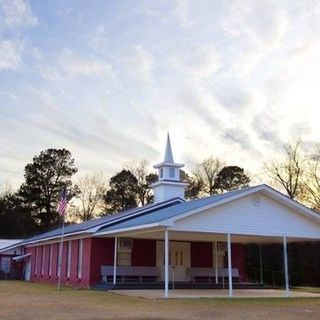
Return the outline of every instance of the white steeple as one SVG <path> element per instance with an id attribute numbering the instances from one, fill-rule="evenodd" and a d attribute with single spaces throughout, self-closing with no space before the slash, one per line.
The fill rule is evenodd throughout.
<path id="1" fill-rule="evenodd" d="M 164 160 L 165 163 L 174 163 L 172 151 L 171 146 L 170 137 L 168 132 L 167 134 L 167 140 L 165 153 Z"/>
<path id="2" fill-rule="evenodd" d="M 184 198 L 184 193 L 187 183 L 181 182 L 180 177 L 180 168 L 184 167 L 184 164 L 174 163 L 169 133 L 167 135 L 167 140 L 164 158 L 164 161 L 154 166 L 154 168 L 158 169 L 158 181 L 151 185 L 154 191 L 154 202 L 158 202 L 168 200 L 177 197 Z"/>

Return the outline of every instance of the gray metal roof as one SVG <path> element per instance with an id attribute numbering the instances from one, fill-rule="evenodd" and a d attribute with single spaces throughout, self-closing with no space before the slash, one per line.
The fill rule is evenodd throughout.
<path id="1" fill-rule="evenodd" d="M 109 231 L 126 228 L 142 225 L 146 225 L 163 221 L 180 215 L 185 213 L 217 202 L 235 196 L 253 189 L 257 188 L 257 186 L 253 187 L 250 187 L 221 194 L 199 199 L 193 200 L 186 202 L 178 204 L 151 212 L 147 214 L 135 217 L 126 221 L 103 227 L 97 233 L 99 234 L 100 231 Z"/>
<path id="2" fill-rule="evenodd" d="M 66 236 L 77 233 L 90 233 L 99 236 L 100 232 L 121 230 L 121 229 L 157 223 L 172 218 L 176 217 L 185 213 L 205 207 L 223 200 L 232 200 L 232 197 L 250 193 L 263 189 L 276 191 L 280 196 L 288 198 L 292 203 L 296 203 L 283 194 L 266 185 L 259 185 L 242 189 L 204 198 L 193 200 L 186 202 L 180 198 L 176 198 L 161 202 L 144 206 L 125 211 L 98 219 L 92 220 L 84 223 L 71 225 L 65 228 L 65 234 Z M 22 245 L 57 238 L 61 236 L 61 228 L 59 228 L 25 240 L 15 245 L 6 248 L 5 250 Z M 297 203 L 300 207 L 307 209 L 315 215 L 313 211 L 308 209 L 301 204 Z M 0 248 L 0 252 L 4 250 Z"/>
<path id="3" fill-rule="evenodd" d="M 142 207 L 139 207 L 117 213 L 116 214 L 108 215 L 98 219 L 94 219 L 83 223 L 65 226 L 64 233 L 66 236 L 69 234 L 84 232 L 82 233 L 91 232 L 91 228 L 98 228 L 107 224 L 115 223 L 120 220 L 121 221 L 126 218 L 129 219 L 133 216 L 144 214 L 169 206 L 172 206 L 185 201 L 180 198 L 176 198 L 168 200 L 162 202 L 149 204 Z M 30 238 L 24 240 L 21 244 L 43 240 L 49 239 L 61 236 L 62 228 L 58 228 L 47 232 L 43 233 Z"/>

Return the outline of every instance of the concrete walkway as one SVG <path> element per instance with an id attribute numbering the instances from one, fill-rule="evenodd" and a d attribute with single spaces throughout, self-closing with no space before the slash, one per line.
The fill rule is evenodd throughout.
<path id="1" fill-rule="evenodd" d="M 228 297 L 228 290 L 204 290 L 188 289 L 182 290 L 169 290 L 169 298 L 173 299 L 188 298 L 224 298 Z M 280 298 L 285 297 L 285 292 L 282 290 L 266 289 L 268 290 L 261 289 L 255 290 L 257 289 L 239 289 L 239 290 L 233 290 L 234 298 Z M 113 290 L 112 292 L 117 294 L 138 297 L 149 299 L 162 299 L 164 296 L 164 290 Z M 294 291 L 290 291 L 290 297 L 316 297 L 320 298 L 320 294 L 314 293 L 302 292 Z"/>

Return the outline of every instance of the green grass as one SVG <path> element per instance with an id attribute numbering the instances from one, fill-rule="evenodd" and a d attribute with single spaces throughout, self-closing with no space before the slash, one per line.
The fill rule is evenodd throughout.
<path id="1" fill-rule="evenodd" d="M 112 293 L 82 289 L 78 290 L 63 287 L 59 292 L 55 286 L 35 283 L 30 283 L 15 281 L 0 281 L 0 320 L 74 320 L 102 320 L 109 319 L 118 320 L 122 319 L 137 320 L 185 320 L 189 319 L 204 320 L 214 319 L 225 320 L 238 320 L 243 319 L 252 320 L 275 319 L 288 320 L 297 319 L 319 320 L 320 298 L 235 298 L 231 299 L 225 298 L 169 299 L 170 300 L 161 299 L 149 300 L 142 298 L 124 296 Z"/>

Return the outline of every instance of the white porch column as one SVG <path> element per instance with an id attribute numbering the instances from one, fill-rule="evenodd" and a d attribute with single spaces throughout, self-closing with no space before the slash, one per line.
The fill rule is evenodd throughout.
<path id="1" fill-rule="evenodd" d="M 229 297 L 231 297 L 233 296 L 233 292 L 232 275 L 232 267 L 231 250 L 231 235 L 232 234 L 228 233 L 227 241 L 228 247 L 228 269 L 229 287 L 229 294 L 228 292 Z"/>
<path id="2" fill-rule="evenodd" d="M 287 238 L 285 237 L 283 237 L 283 245 L 284 257 L 284 261 L 285 279 L 285 293 L 288 298 L 289 295 L 289 282 L 288 265 L 287 248 Z"/>
<path id="3" fill-rule="evenodd" d="M 169 232 L 167 228 L 165 231 L 165 290 L 164 297 L 167 298 L 169 294 Z"/>
<path id="4" fill-rule="evenodd" d="M 117 266 L 117 244 L 118 240 L 117 236 L 115 236 L 114 241 L 114 260 L 113 277 L 113 283 L 115 286 L 116 282 L 116 278 Z"/>
<path id="5" fill-rule="evenodd" d="M 217 258 L 218 256 L 217 251 L 218 247 L 217 245 L 217 241 L 215 241 L 215 283 L 218 284 L 218 263 Z"/>

